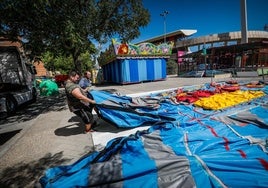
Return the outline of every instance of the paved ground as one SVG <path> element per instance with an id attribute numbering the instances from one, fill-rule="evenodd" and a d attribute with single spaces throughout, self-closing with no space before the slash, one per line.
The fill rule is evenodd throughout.
<path id="1" fill-rule="evenodd" d="M 70 113 L 66 105 L 65 96 L 63 92 L 58 96 L 52 97 L 39 97 L 38 102 L 18 111 L 16 115 L 0 122 L 0 136 L 8 134 L 13 134 L 10 140 L 0 142 L 0 187 L 33 187 L 45 170 L 50 167 L 55 166 L 70 164 L 82 157 L 94 151 L 94 141 L 91 134 L 83 134 L 84 127 L 80 120 L 74 114 Z M 112 90 L 124 95 L 138 93 L 169 89 L 189 85 L 196 85 L 213 81 L 219 81 L 230 80 L 230 78 L 224 78 L 216 80 L 209 78 L 180 78 L 176 76 L 169 76 L 166 80 L 162 81 L 149 82 L 125 85 L 109 85 L 95 86 L 94 89 L 99 90 Z M 235 78 L 238 80 L 250 81 L 263 79 L 260 77 L 255 78 Z"/>

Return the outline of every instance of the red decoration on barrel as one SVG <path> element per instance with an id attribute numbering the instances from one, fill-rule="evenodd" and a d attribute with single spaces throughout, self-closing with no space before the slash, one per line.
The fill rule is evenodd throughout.
<path id="1" fill-rule="evenodd" d="M 128 45 L 126 44 L 122 44 L 119 46 L 118 53 L 119 54 L 128 54 Z"/>

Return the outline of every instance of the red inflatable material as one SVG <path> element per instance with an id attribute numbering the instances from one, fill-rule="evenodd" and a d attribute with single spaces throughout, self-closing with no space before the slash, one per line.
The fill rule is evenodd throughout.
<path id="1" fill-rule="evenodd" d="M 198 100 L 199 100 L 199 98 L 194 96 L 189 96 L 191 95 L 187 96 L 188 95 L 184 96 L 177 96 L 177 101 L 182 102 L 192 103 Z"/>
<path id="2" fill-rule="evenodd" d="M 199 90 L 194 92 L 193 91 L 192 95 L 198 97 L 208 97 L 215 94 L 213 93 L 215 92 L 204 90 Z"/>
<path id="3" fill-rule="evenodd" d="M 231 92 L 234 91 L 238 90 L 241 88 L 238 86 L 228 86 L 226 85 L 221 88 L 222 90 Z"/>
<path id="4" fill-rule="evenodd" d="M 178 91 L 177 94 L 177 101 L 192 103 L 200 99 L 200 98 L 207 97 L 214 95 L 214 92 L 205 90 L 198 90 L 194 92 L 183 93 L 179 93 L 182 91 Z"/>

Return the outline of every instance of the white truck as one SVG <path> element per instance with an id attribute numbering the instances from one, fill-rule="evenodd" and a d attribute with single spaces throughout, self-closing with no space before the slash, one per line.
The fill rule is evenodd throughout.
<path id="1" fill-rule="evenodd" d="M 2 46 L 0 43 L 0 118 L 2 119 L 7 117 L 16 111 L 18 107 L 24 104 L 31 102 L 35 102 L 37 97 L 37 91 L 35 83 L 35 77 L 36 71 L 33 65 L 27 61 L 25 53 L 17 46 Z"/>

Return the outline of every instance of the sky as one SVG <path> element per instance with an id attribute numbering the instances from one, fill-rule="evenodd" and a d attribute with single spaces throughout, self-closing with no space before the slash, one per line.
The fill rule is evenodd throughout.
<path id="1" fill-rule="evenodd" d="M 161 35 L 164 35 L 164 17 L 159 15 L 165 11 L 165 10 L 169 12 L 166 16 L 166 34 L 177 30 L 186 29 L 198 30 L 192 37 L 197 37 L 212 34 L 230 32 L 237 31 L 241 31 L 241 23 L 240 0 L 143 0 L 144 7 L 149 10 L 151 16 L 150 23 L 145 27 L 140 29 L 141 35 L 130 43 L 135 43 Z M 268 23 L 268 0 L 246 0 L 247 8 L 247 26 L 248 30 L 264 30 L 264 25 Z"/>

